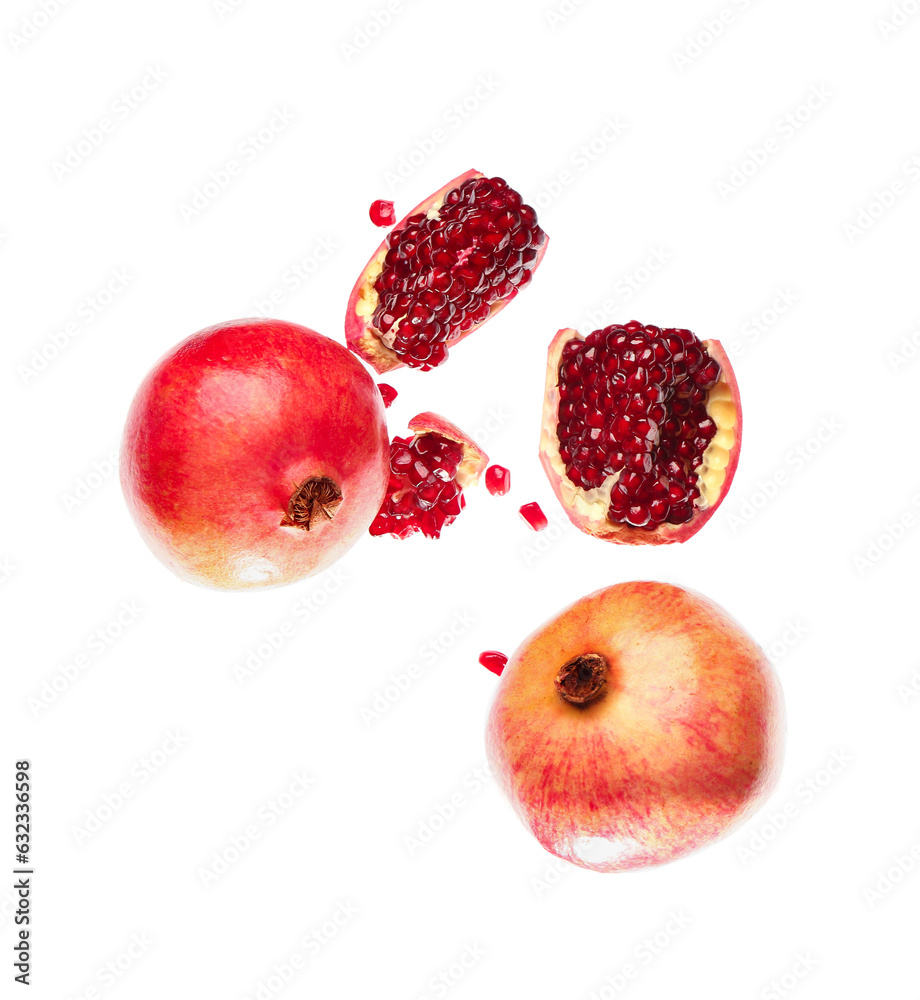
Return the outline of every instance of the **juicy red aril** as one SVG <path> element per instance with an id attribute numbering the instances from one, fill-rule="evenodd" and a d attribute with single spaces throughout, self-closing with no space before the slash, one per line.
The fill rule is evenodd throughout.
<path id="1" fill-rule="evenodd" d="M 482 652 L 479 657 L 479 663 L 495 674 L 500 676 L 508 661 L 508 657 L 504 654 L 500 652 L 491 650 Z"/>
<path id="2" fill-rule="evenodd" d="M 394 400 L 397 398 L 398 392 L 391 386 L 385 383 L 381 383 L 377 385 L 384 402 L 385 408 L 389 408 Z"/>
<path id="3" fill-rule="evenodd" d="M 519 510 L 519 512 L 528 525 L 535 531 L 543 531 L 548 525 L 548 520 L 538 503 L 534 502 L 522 506 Z"/>
<path id="4" fill-rule="evenodd" d="M 386 497 L 380 511 L 368 530 L 373 535 L 391 534 L 403 539 L 418 531 L 430 538 L 438 538 L 443 527 L 453 522 L 465 505 L 462 489 L 455 477 L 464 455 L 460 444 L 433 433 L 426 433 L 411 439 L 393 438 L 390 449 L 390 476 Z"/>
<path id="5" fill-rule="evenodd" d="M 372 324 L 385 335 L 387 345 L 408 366 L 428 370 L 444 363 L 449 343 L 489 317 L 492 307 L 529 283 L 538 252 L 547 237 L 536 223 L 536 214 L 502 178 L 471 178 L 448 193 L 436 217 L 421 213 L 408 217 L 403 227 L 390 233 L 384 265 L 374 284 L 379 297 Z M 442 293 L 437 300 L 426 295 L 432 291 Z"/>
<path id="6" fill-rule="evenodd" d="M 653 531 L 664 523 L 679 524 L 691 520 L 699 495 L 697 470 L 717 429 L 705 406 L 709 390 L 719 381 L 722 366 L 708 354 L 701 341 L 688 330 L 662 329 L 633 322 L 594 331 L 583 341 L 573 339 L 564 345 L 559 366 L 558 383 L 560 399 L 557 420 L 558 449 L 571 483 L 586 490 L 603 485 L 608 475 L 620 474 L 612 490 L 607 516 L 610 521 Z"/>
<path id="7" fill-rule="evenodd" d="M 376 226 L 385 227 L 392 225 L 396 220 L 394 205 L 393 201 L 383 200 L 376 200 L 371 204 L 369 212 L 371 220 Z"/>
<path id="8" fill-rule="evenodd" d="M 490 494 L 498 496 L 502 496 L 508 493 L 510 489 L 510 472 L 508 469 L 498 465 L 494 465 L 487 468 L 485 480 L 486 487 Z"/>

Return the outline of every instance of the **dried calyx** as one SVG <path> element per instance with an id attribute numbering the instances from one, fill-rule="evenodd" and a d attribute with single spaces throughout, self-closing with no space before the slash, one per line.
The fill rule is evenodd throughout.
<path id="1" fill-rule="evenodd" d="M 555 687 L 564 700 L 575 705 L 584 705 L 600 697 L 607 685 L 608 677 L 608 663 L 603 655 L 592 653 L 579 655 L 565 663 L 555 679 Z"/>
<path id="2" fill-rule="evenodd" d="M 295 489 L 289 500 L 285 516 L 281 522 L 282 526 L 299 528 L 307 531 L 314 530 L 323 523 L 333 520 L 343 498 L 342 492 L 334 481 L 327 477 L 312 477 L 307 479 Z"/>

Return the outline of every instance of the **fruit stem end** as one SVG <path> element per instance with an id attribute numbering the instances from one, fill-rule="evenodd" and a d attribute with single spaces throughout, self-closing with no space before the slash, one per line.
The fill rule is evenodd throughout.
<path id="1" fill-rule="evenodd" d="M 610 667 L 605 657 L 595 653 L 586 653 L 573 658 L 564 664 L 555 678 L 555 687 L 563 699 L 573 705 L 584 705 L 597 699 L 605 692 Z"/>
<path id="2" fill-rule="evenodd" d="M 281 522 L 282 526 L 300 528 L 307 531 L 315 530 L 322 524 L 333 520 L 343 498 L 341 490 L 335 482 L 328 477 L 310 477 L 297 486 L 289 499 L 285 516 Z"/>

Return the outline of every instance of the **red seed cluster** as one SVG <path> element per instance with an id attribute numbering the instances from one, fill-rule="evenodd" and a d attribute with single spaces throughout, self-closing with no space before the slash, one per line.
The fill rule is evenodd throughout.
<path id="1" fill-rule="evenodd" d="M 390 475 L 386 498 L 370 529 L 372 535 L 391 534 L 402 540 L 419 530 L 428 538 L 438 538 L 443 527 L 453 522 L 465 505 L 462 489 L 455 477 L 464 454 L 460 444 L 430 432 L 413 439 L 394 437 L 390 447 Z"/>
<path id="2" fill-rule="evenodd" d="M 374 283 L 380 298 L 373 317 L 373 326 L 383 335 L 394 333 L 392 349 L 407 366 L 429 370 L 445 362 L 449 343 L 489 317 L 492 305 L 511 296 L 529 283 L 545 235 L 537 224 L 536 212 L 501 178 L 471 178 L 448 193 L 436 219 L 420 213 L 409 217 L 403 227 L 390 233 L 384 267 Z"/>
<path id="3" fill-rule="evenodd" d="M 623 326 L 612 326 L 591 333 L 584 341 L 575 338 L 564 345 L 559 368 L 559 406 L 557 431 L 560 453 L 569 481 L 585 490 L 601 486 L 609 475 L 621 474 L 611 493 L 608 515 L 609 521 L 651 530 L 665 523 L 681 524 L 691 520 L 698 497 L 697 473 L 704 453 L 717 429 L 705 406 L 708 392 L 720 379 L 721 366 L 709 356 L 701 342 L 689 330 L 663 329 L 632 322 Z"/>

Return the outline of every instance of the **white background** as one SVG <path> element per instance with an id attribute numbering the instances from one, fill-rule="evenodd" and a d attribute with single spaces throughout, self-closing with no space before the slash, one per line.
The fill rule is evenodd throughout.
<path id="1" fill-rule="evenodd" d="M 13 869 L 12 763 L 31 757 L 35 784 L 35 983 L 39 997 L 267 996 L 298 951 L 305 961 L 282 995 L 330 997 L 780 997 L 914 997 L 920 822 L 916 790 L 920 675 L 915 640 L 920 479 L 914 434 L 920 377 L 917 255 L 920 49 L 920 13 L 914 0 L 889 31 L 890 0 L 724 3 L 734 19 L 711 37 L 720 2 L 539 4 L 400 2 L 381 31 L 370 3 L 305 4 L 296 0 L 166 1 L 61 0 L 9 0 L 2 15 L 2 413 L 5 457 L 0 542 L 4 636 L 0 870 Z M 552 243 L 532 288 L 434 373 L 395 372 L 391 432 L 430 407 L 465 427 L 514 477 L 506 499 L 479 490 L 440 542 L 365 539 L 330 574 L 278 591 L 229 595 L 180 584 L 147 551 L 129 519 L 110 463 L 133 391 L 154 360 L 201 326 L 253 313 L 278 288 L 271 312 L 339 338 L 350 286 L 382 235 L 366 218 L 372 199 L 393 196 L 400 214 L 467 167 L 505 176 L 538 210 Z M 496 680 L 476 663 L 481 649 L 512 650 L 539 623 L 591 589 L 638 577 L 690 585 L 721 603 L 769 650 L 786 692 L 789 732 L 783 780 L 765 810 L 727 841 L 669 867 L 623 876 L 554 867 L 489 781 L 482 782 L 484 720 Z M 606 546 L 563 524 L 536 457 L 546 346 L 558 326 L 590 324 L 589 315 L 687 327 L 727 345 L 742 388 L 746 422 L 740 473 L 718 516 L 689 544 L 654 551 Z M 288 620 L 293 634 L 243 683 L 233 671 Z M 1 977 L 13 985 L 11 894 L 0 886 Z M 254 824 L 260 838 L 209 885 L 201 875 Z M 182 209 L 232 159 L 241 169 L 195 216 Z M 555 526 L 536 537 L 515 512 L 537 499 Z M 77 145 L 106 117 L 115 125 L 96 147 Z M 308 777 L 305 795 L 279 799 L 300 773 Z M 271 140 L 256 154 L 247 137 L 275 126 Z M 184 741 L 172 755 L 152 756 L 173 732 Z M 295 289 L 288 270 L 300 261 L 311 275 Z M 403 692 L 393 685 L 414 664 L 418 675 Z M 613 985 L 630 962 L 636 972 L 624 991 Z M 124 601 L 143 610 L 115 626 Z M 341 925 L 331 939 L 320 927 L 338 912 Z M 292 804 L 269 827 L 270 802 Z M 83 653 L 85 666 L 68 682 L 64 672 Z M 123 633 L 101 645 L 96 629 Z"/>

